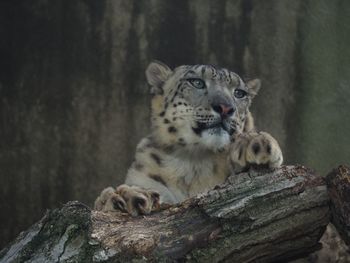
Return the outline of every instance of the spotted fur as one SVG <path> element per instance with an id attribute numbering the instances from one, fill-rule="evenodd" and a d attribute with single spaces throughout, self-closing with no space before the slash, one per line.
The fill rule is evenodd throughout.
<path id="1" fill-rule="evenodd" d="M 151 134 L 140 142 L 136 150 L 135 161 L 129 170 L 124 185 L 116 189 L 113 194 L 107 191 L 118 202 L 107 209 L 97 198 L 95 208 L 99 210 L 123 210 L 133 215 L 148 213 L 162 202 L 171 203 L 176 203 L 194 195 L 210 190 L 216 185 L 222 183 L 233 171 L 238 172 L 252 165 L 264 165 L 270 167 L 276 167 L 282 164 L 282 154 L 277 142 L 272 136 L 265 132 L 255 133 L 253 117 L 249 110 L 252 100 L 260 88 L 260 80 L 251 80 L 246 83 L 235 73 L 223 68 L 219 68 L 209 65 L 180 66 L 173 70 L 159 62 L 152 62 L 146 70 L 146 76 L 151 88 L 152 99 L 151 106 Z M 140 201 L 132 203 L 133 198 Z M 120 198 L 125 201 L 119 203 Z M 160 195 L 155 198 L 156 192 Z"/>

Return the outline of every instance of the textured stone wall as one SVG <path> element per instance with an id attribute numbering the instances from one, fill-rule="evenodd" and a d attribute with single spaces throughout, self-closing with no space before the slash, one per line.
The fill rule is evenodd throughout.
<path id="1" fill-rule="evenodd" d="M 0 1 L 0 225 L 1 247 L 20 231 L 42 216 L 45 209 L 55 207 L 69 200 L 77 199 L 91 205 L 95 197 L 104 186 L 121 184 L 132 160 L 134 149 L 139 139 L 148 132 L 149 102 L 148 88 L 145 82 L 144 69 L 153 58 L 163 61 L 172 67 L 183 64 L 211 63 L 230 68 L 245 77 L 260 77 L 264 85 L 252 108 L 260 128 L 270 132 L 279 140 L 285 153 L 287 163 L 304 163 L 324 173 L 338 162 L 350 161 L 348 148 L 350 123 L 349 83 L 350 1 L 229 0 L 212 1 L 208 0 L 130 0 L 100 1 L 88 0 L 62 1 L 34 0 L 29 1 Z"/>

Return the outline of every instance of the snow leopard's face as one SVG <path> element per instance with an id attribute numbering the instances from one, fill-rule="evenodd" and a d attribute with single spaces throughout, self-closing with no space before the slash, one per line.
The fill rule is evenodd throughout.
<path id="1" fill-rule="evenodd" d="M 146 72 L 149 83 L 151 84 L 154 95 L 152 105 L 152 119 L 153 129 L 157 131 L 158 136 L 162 137 L 164 143 L 190 147 L 199 146 L 215 150 L 222 148 L 229 144 L 230 138 L 234 133 L 241 132 L 244 126 L 251 102 L 252 98 L 256 95 L 260 85 L 260 80 L 249 81 L 246 85 L 238 75 L 231 71 L 222 68 L 218 68 L 208 65 L 181 66 L 172 71 L 166 66 L 160 63 L 153 62 L 148 68 Z"/>

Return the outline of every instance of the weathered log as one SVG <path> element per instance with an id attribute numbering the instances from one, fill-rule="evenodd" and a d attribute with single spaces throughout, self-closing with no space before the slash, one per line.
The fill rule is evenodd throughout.
<path id="1" fill-rule="evenodd" d="M 338 231 L 340 235 L 347 245 L 350 245 L 350 168 L 346 166 L 342 165 L 332 171 L 326 176 L 326 180 L 328 188 L 330 200 L 331 220 L 334 225 Z"/>
<path id="2" fill-rule="evenodd" d="M 121 213 L 108 214 L 91 210 L 80 202 L 71 202 L 58 209 L 48 212 L 43 219 L 18 237 L 12 244 L 0 252 L 0 262 L 44 261 L 49 262 L 65 261 L 84 262 L 122 262 L 134 259 L 157 261 L 185 261 L 216 262 L 220 261 L 233 262 L 261 262 L 284 261 L 304 256 L 320 248 L 318 241 L 329 221 L 329 211 L 327 190 L 324 180 L 309 169 L 301 166 L 285 166 L 280 169 L 272 171 L 251 171 L 230 177 L 226 183 L 205 194 L 188 200 L 178 205 L 165 207 L 149 216 L 133 218 Z"/>

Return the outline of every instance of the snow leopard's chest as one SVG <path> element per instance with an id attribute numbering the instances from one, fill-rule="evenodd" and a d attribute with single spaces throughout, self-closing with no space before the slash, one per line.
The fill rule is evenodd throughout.
<path id="1" fill-rule="evenodd" d="M 211 189 L 216 185 L 222 183 L 225 179 L 227 175 L 227 171 L 226 162 L 220 158 L 211 157 L 191 159 L 189 158 L 176 158 L 169 156 L 165 160 L 165 164 L 164 175 L 170 183 L 169 188 L 175 195 L 181 201 L 196 194 L 205 192 Z"/>

